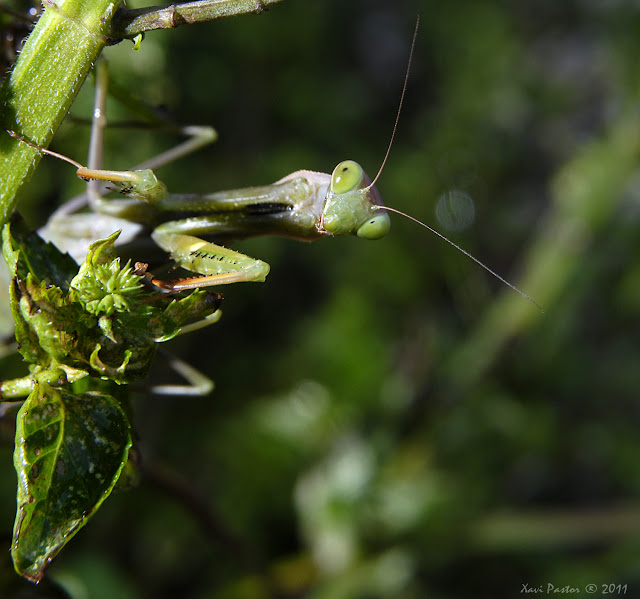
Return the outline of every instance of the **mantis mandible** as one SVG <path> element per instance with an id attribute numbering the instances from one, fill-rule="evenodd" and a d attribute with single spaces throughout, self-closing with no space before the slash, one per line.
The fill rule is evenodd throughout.
<path id="1" fill-rule="evenodd" d="M 390 229 L 389 211 L 397 213 L 419 224 L 459 250 L 505 284 L 542 310 L 534 300 L 449 239 L 424 223 L 398 210 L 384 205 L 375 184 L 385 166 L 394 138 L 405 94 L 419 22 L 418 18 L 414 34 L 400 102 L 390 142 L 378 173 L 373 181 L 356 161 L 350 160 L 341 161 L 330 174 L 306 170 L 297 171 L 269 185 L 204 194 L 171 194 L 151 169 L 116 171 L 85 167 L 69 158 L 47 150 L 39 149 L 73 164 L 79 177 L 89 181 L 106 181 L 112 183 L 127 199 L 108 199 L 98 195 L 92 203 L 94 209 L 103 214 L 131 221 L 153 225 L 152 239 L 181 267 L 191 272 L 194 276 L 172 281 L 159 280 L 146 273 L 146 265 L 140 262 L 140 273 L 158 288 L 171 292 L 239 282 L 264 281 L 269 271 L 267 263 L 201 238 L 207 236 L 217 240 L 264 235 L 281 235 L 307 241 L 338 235 L 356 235 L 361 238 L 373 240 L 383 238 Z M 33 145 L 16 134 L 8 132 L 26 143 Z"/>

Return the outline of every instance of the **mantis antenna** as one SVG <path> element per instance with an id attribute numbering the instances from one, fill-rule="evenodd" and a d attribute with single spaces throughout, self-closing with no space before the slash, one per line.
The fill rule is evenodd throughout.
<path id="1" fill-rule="evenodd" d="M 41 153 L 57 158 L 66 162 L 74 166 L 79 170 L 84 168 L 80 163 L 68 157 L 53 151 L 44 148 L 23 137 L 15 132 L 11 130 L 5 130 L 10 136 L 18 140 L 35 149 Z"/>
<path id="2" fill-rule="evenodd" d="M 433 228 L 421 221 L 397 209 L 382 205 L 377 205 L 376 210 L 386 210 L 400 215 L 412 221 L 426 229 L 452 246 L 469 258 L 504 284 L 532 303 L 544 314 L 544 309 L 534 300 L 531 297 L 509 282 L 471 254 L 446 237 Z M 379 178 L 385 166 L 391 150 L 397 129 L 407 87 L 420 20 L 420 16 L 418 14 L 414 31 L 401 95 L 397 113 L 390 140 L 384 157 L 380 167 L 375 177 L 371 183 L 366 189 L 372 188 Z"/>
<path id="3" fill-rule="evenodd" d="M 412 221 L 425 228 L 455 248 L 468 257 L 496 278 L 536 306 L 544 314 L 544 309 L 533 299 L 514 285 L 509 282 L 471 254 L 440 233 L 436 230 L 419 220 L 399 210 L 385 206 L 377 206 L 376 209 L 382 209 L 396 213 Z"/>
<path id="4" fill-rule="evenodd" d="M 398 125 L 410 74 L 410 70 L 420 21 L 420 15 L 418 14 L 411 44 L 407 67 L 404 80 L 403 87 L 397 113 L 390 140 L 384 158 L 378 171 L 369 188 L 373 187 L 380 176 L 388 159 L 395 136 Z"/>
<path id="5" fill-rule="evenodd" d="M 62 160 L 76 167 L 76 175 L 80 178 L 86 180 L 98 180 L 128 182 L 137 182 L 139 179 L 136 174 L 131 171 L 113 171 L 98 169 L 98 170 L 86 167 L 73 159 L 51 150 L 44 148 L 25 138 L 11 130 L 5 130 L 9 135 L 42 153 Z"/>

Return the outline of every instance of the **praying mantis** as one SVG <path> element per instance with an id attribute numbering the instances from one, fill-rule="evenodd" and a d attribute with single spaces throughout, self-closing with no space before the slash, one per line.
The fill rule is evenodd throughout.
<path id="1" fill-rule="evenodd" d="M 164 290 L 178 291 L 239 282 L 264 281 L 269 271 L 267 263 L 214 243 L 201 240 L 200 235 L 234 238 L 263 234 L 280 235 L 310 241 L 333 235 L 355 234 L 360 238 L 374 240 L 383 237 L 390 229 L 390 219 L 382 204 L 379 193 L 360 165 L 351 159 L 338 164 L 331 175 L 307 170 L 296 171 L 273 184 L 202 195 L 169 194 L 150 168 L 137 171 L 108 171 L 89 169 L 78 164 L 78 177 L 96 180 L 105 180 L 117 186 L 120 191 L 135 201 L 99 199 L 96 206 L 102 214 L 148 223 L 159 223 L 151 233 L 152 238 L 177 264 L 196 275 L 175 282 L 149 278 L 153 284 Z M 165 215 L 172 215 L 170 220 L 164 219 Z"/>
<path id="2" fill-rule="evenodd" d="M 201 195 L 171 194 L 150 168 L 120 171 L 103 170 L 99 161 L 90 159 L 87 167 L 64 157 L 76 167 L 78 176 L 89 181 L 90 219 L 101 225 L 95 235 L 103 237 L 121 225 L 105 230 L 113 223 L 134 222 L 152 226 L 150 237 L 191 275 L 179 280 L 163 280 L 149 274 L 145 263 L 137 263 L 135 275 L 147 282 L 147 289 L 137 288 L 138 279 L 131 281 L 128 265 L 122 268 L 110 252 L 116 235 L 94 243 L 77 275 L 67 285 L 25 272 L 29 254 L 21 249 L 24 245 L 7 238 L 5 246 L 15 265 L 12 301 L 19 331 L 21 347 L 33 366 L 30 375 L 3 385 L 4 398 L 13 401 L 28 395 L 18 417 L 16 465 L 21 482 L 13 553 L 18 569 L 38 580 L 49 561 L 96 509 L 115 484 L 131 444 L 127 417 L 110 394 L 115 384 L 127 384 L 147 375 L 157 344 L 218 320 L 218 297 L 208 297 L 202 288 L 239 282 L 265 281 L 270 265 L 219 244 L 227 240 L 260 235 L 279 235 L 309 241 L 346 234 L 373 241 L 384 237 L 390 229 L 389 212 L 400 212 L 384 204 L 376 185 L 386 163 L 399 119 L 399 109 L 391 140 L 377 175 L 372 180 L 355 160 L 340 161 L 331 174 L 300 169 L 272 184 Z M 44 404 L 52 417 L 77 406 L 77 419 L 86 429 L 86 422 L 101 422 L 93 412 L 108 409 L 119 415 L 118 428 L 125 433 L 117 440 L 111 472 L 98 471 L 102 483 L 95 497 L 82 498 L 59 472 L 66 472 L 64 455 L 55 448 L 31 450 L 44 415 L 36 409 Z M 69 517 L 60 523 L 59 510 L 49 515 L 51 500 L 36 502 L 33 482 L 43 463 L 39 458 L 53 453 L 58 461 L 51 470 L 53 482 L 63 490 Z M 210 380 L 188 389 L 162 385 L 151 388 L 156 393 L 205 395 L 212 388 Z M 94 462 L 80 459 L 76 480 L 92 481 Z M 50 220 L 51 224 L 87 224 L 87 219 L 69 212 Z M 423 223 L 404 215 L 440 236 L 525 297 L 531 299 L 452 242 Z M 99 431 L 110 442 L 93 443 L 101 465 L 103 446 L 114 446 L 112 430 Z M 65 450 L 75 433 L 73 427 L 59 427 Z M 98 187 L 102 181 L 121 193 L 119 198 L 106 197 Z M 179 372 L 189 383 L 197 377 L 183 362 Z M 97 130 L 104 110 L 104 103 L 99 101 L 93 117 Z M 32 522 L 40 544 L 33 550 L 28 533 Z M 111 385 L 104 395 L 98 395 L 98 377 Z M 62 156 L 36 146 L 16 133 L 9 133 L 45 153 Z M 87 394 L 73 387 L 87 384 Z M 180 300 L 171 295 L 188 290 Z M 126 285 L 116 285 L 118 278 L 126 279 Z M 91 467 L 88 472 L 81 469 L 86 462 Z M 104 88 L 95 97 L 104 99 Z M 408 68 L 400 104 L 406 89 Z M 100 286 L 98 300 L 92 294 Z M 52 530 L 59 536 L 51 542 Z M 200 321 L 182 326 L 199 317 Z"/>
<path id="3" fill-rule="evenodd" d="M 200 195 L 170 193 L 150 168 L 122 171 L 105 170 L 94 165 L 86 167 L 71 159 L 38 147 L 13 132 L 8 132 L 42 151 L 67 161 L 76 167 L 78 177 L 90 181 L 92 210 L 109 217 L 154 226 L 151 237 L 158 246 L 168 253 L 176 264 L 193 274 L 185 278 L 169 281 L 157 279 L 147 272 L 147 265 L 142 262 L 137 263 L 137 273 L 161 291 L 174 292 L 240 282 L 263 282 L 271 269 L 267 263 L 202 238 L 207 237 L 217 240 L 237 239 L 259 235 L 279 235 L 306 241 L 341 235 L 354 235 L 363 239 L 376 240 L 385 236 L 391 227 L 388 212 L 395 212 L 417 223 L 453 246 L 512 289 L 541 309 L 534 300 L 459 246 L 426 224 L 383 203 L 376 185 L 388 158 L 396 131 L 403 102 L 419 23 L 417 19 L 400 102 L 389 146 L 376 176 L 372 180 L 357 162 L 350 160 L 341 161 L 330 174 L 307 170 L 295 171 L 272 184 Z M 118 199 L 108 198 L 97 191 L 96 182 L 106 182 L 126 197 Z M 101 114 L 103 106 L 94 110 L 94 114 Z M 94 133 L 100 130 L 94 121 Z"/>

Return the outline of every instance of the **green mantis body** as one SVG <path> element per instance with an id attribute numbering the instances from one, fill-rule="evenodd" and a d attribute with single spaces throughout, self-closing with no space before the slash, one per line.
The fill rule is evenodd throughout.
<path id="1" fill-rule="evenodd" d="M 298 171 L 270 185 L 199 195 L 170 194 L 151 170 L 129 171 L 105 171 L 79 167 L 77 175 L 83 178 L 111 181 L 129 198 L 123 199 L 98 198 L 94 203 L 94 208 L 105 215 L 155 225 L 151 238 L 181 266 L 197 276 L 171 282 L 151 280 L 158 287 L 175 291 L 245 281 L 264 281 L 269 271 L 269 264 L 201 238 L 206 237 L 222 240 L 269 234 L 286 236 L 309 241 L 328 236 L 353 234 L 365 239 L 377 239 L 388 233 L 390 222 L 377 190 L 360 165 L 352 160 L 340 162 L 331 175 L 312 171 Z"/>
<path id="2" fill-rule="evenodd" d="M 465 250 L 431 227 L 407 214 L 383 204 L 375 183 L 386 161 L 388 151 L 376 178 L 372 181 L 357 162 L 349 160 L 339 163 L 331 175 L 307 170 L 297 171 L 270 185 L 204 194 L 170 194 L 152 170 L 115 171 L 87 168 L 64 156 L 38 148 L 76 165 L 78 177 L 91 181 L 110 181 L 128 198 L 114 200 L 97 195 L 91 204 L 96 211 L 121 223 L 134 222 L 153 225 L 152 239 L 182 267 L 197 275 L 176 281 L 161 281 L 146 274 L 146 264 L 141 264 L 140 273 L 161 289 L 177 291 L 238 282 L 264 281 L 269 271 L 269 264 L 200 238 L 207 235 L 219 241 L 262 235 L 280 235 L 307 241 L 338 235 L 356 235 L 361 238 L 375 240 L 385 236 L 391 227 L 387 211 L 395 212 L 417 223 L 454 247 L 506 285 L 542 310 L 534 300 Z M 56 220 L 62 220 L 66 229 L 73 229 L 69 217 L 49 221 L 54 229 Z M 79 226 L 87 226 L 86 218 Z"/>
<path id="3" fill-rule="evenodd" d="M 90 181 L 109 181 L 128 198 L 110 199 L 91 192 L 93 210 L 123 223 L 135 222 L 153 225 L 152 238 L 177 264 L 196 275 L 179 281 L 161 281 L 146 274 L 146 265 L 141 265 L 140 272 L 158 287 L 170 291 L 176 291 L 244 281 L 264 281 L 269 271 L 269 264 L 201 238 L 208 237 L 218 242 L 257 235 L 281 235 L 308 241 L 336 235 L 354 235 L 366 239 L 379 239 L 389 231 L 390 221 L 387 210 L 399 213 L 427 229 L 463 253 L 505 284 L 536 305 L 535 301 L 466 251 L 424 223 L 402 212 L 384 205 L 375 184 L 387 160 L 397 126 L 407 84 L 419 21 L 417 20 L 399 107 L 390 142 L 378 173 L 373 182 L 358 163 L 348 160 L 339 163 L 331 175 L 307 170 L 296 171 L 271 185 L 218 192 L 205 195 L 170 194 L 150 169 L 131 171 L 109 171 L 94 167 L 88 168 L 59 155 L 76 166 L 78 176 Z M 106 89 L 106 69 L 102 77 L 99 68 L 95 114 L 103 114 Z M 98 131 L 100 119 L 94 117 L 94 132 Z"/>

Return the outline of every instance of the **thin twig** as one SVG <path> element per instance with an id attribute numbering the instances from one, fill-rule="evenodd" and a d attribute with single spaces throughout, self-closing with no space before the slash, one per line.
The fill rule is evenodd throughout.
<path id="1" fill-rule="evenodd" d="M 258 14 L 266 10 L 268 6 L 282 0 L 198 0 L 196 1 L 136 9 L 130 9 L 120 8 L 114 16 L 110 37 L 116 40 L 127 38 L 131 39 L 140 34 L 150 30 L 175 28 L 181 25 L 208 21 L 218 18 L 250 13 Z"/>

